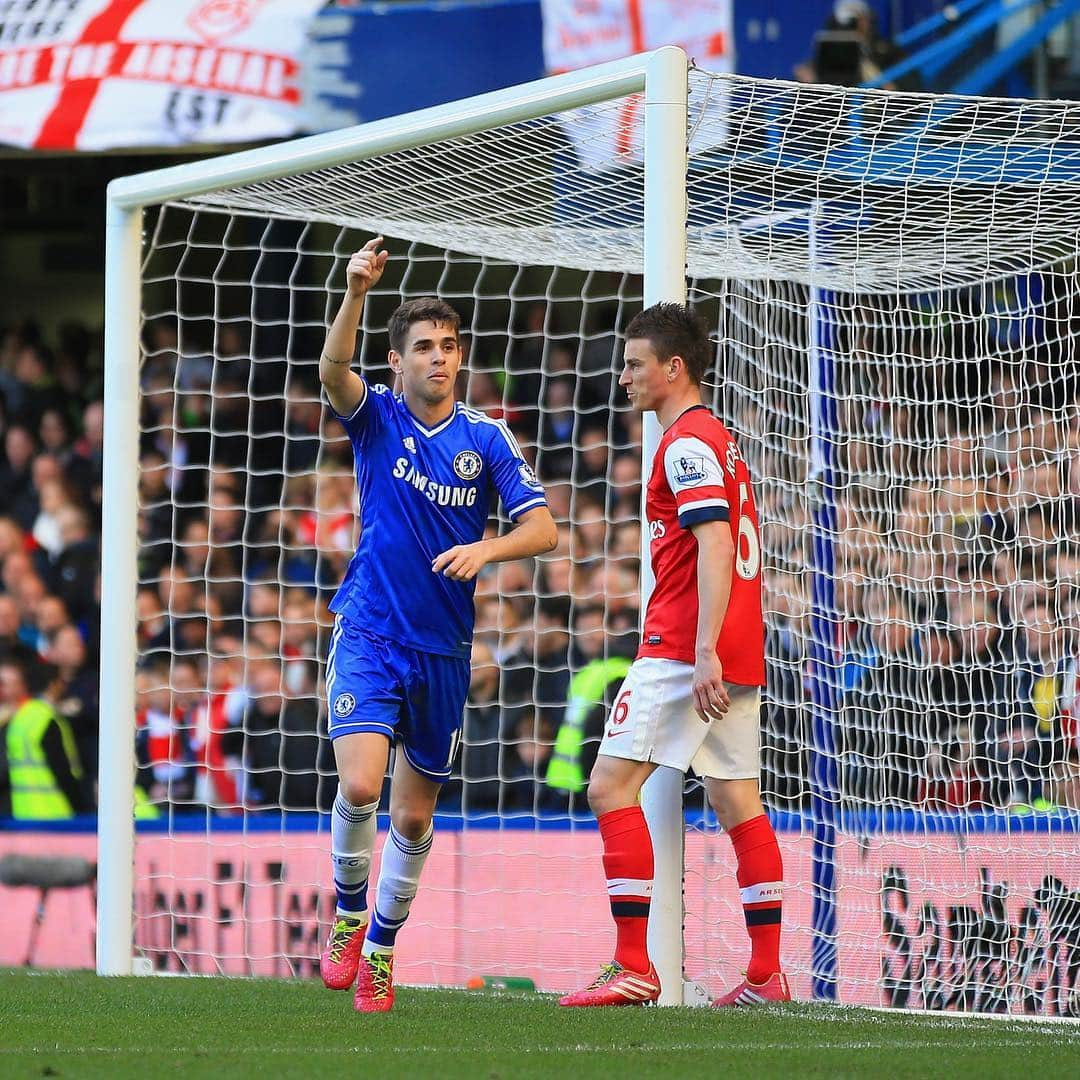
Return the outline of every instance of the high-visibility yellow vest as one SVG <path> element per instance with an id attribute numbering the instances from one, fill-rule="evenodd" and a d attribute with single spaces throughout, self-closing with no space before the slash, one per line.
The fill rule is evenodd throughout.
<path id="1" fill-rule="evenodd" d="M 82 776 L 77 747 L 70 724 L 43 700 L 35 699 L 24 703 L 8 722 L 6 734 L 12 813 L 16 819 L 39 820 L 55 820 L 75 816 L 69 800 L 60 787 L 43 751 L 42 740 L 50 723 L 57 722 L 73 775 Z"/>
<path id="2" fill-rule="evenodd" d="M 137 784 L 134 790 L 134 816 L 136 820 L 155 820 L 161 818 L 161 813 L 159 807 L 151 803 L 144 789 Z"/>
<path id="3" fill-rule="evenodd" d="M 631 660 L 621 657 L 593 660 L 572 678 L 568 690 L 568 702 L 563 722 L 559 729 L 545 779 L 549 787 L 571 792 L 580 792 L 585 788 L 586 780 L 581 762 L 585 721 L 592 708 L 604 702 L 605 692 L 611 682 L 624 679 L 631 665 Z"/>

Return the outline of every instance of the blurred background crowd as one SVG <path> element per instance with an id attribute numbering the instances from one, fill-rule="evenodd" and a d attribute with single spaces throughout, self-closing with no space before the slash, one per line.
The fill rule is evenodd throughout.
<path id="1" fill-rule="evenodd" d="M 850 807 L 1010 808 L 1024 814 L 1080 805 L 1076 619 L 1080 558 L 1080 435 L 1073 370 L 1046 369 L 1039 352 L 952 348 L 935 387 L 919 363 L 882 363 L 888 357 L 921 355 L 918 334 L 897 332 L 868 308 L 836 338 L 841 413 L 834 445 L 834 664 L 813 662 L 811 617 L 814 500 L 781 429 L 794 397 L 769 420 L 740 397 L 722 391 L 716 400 L 756 469 L 766 566 L 769 684 L 763 708 L 764 790 L 774 808 L 800 810 L 810 796 L 810 699 L 816 685 L 830 684 L 839 704 L 831 729 L 838 765 L 837 798 Z M 304 811 L 326 807 L 336 785 L 325 725 L 321 667 L 332 619 L 326 607 L 356 545 L 355 490 L 349 441 L 319 402 L 314 365 L 259 357 L 249 324 L 224 322 L 205 352 L 179 343 L 175 319 L 146 326 L 139 473 L 137 758 L 139 814 Z M 614 388 L 619 310 L 599 312 L 592 333 L 553 335 L 550 311 L 540 301 L 526 308 L 504 353 L 475 342 L 461 393 L 472 405 L 507 420 L 543 482 L 560 531 L 557 549 L 540 559 L 488 567 L 478 579 L 473 673 L 460 757 L 442 806 L 471 813 L 585 812 L 584 788 L 609 703 L 637 647 L 640 553 L 641 425 Z M 0 345 L 0 671 L 0 815 L 60 817 L 93 811 L 97 779 L 102 417 L 101 341 L 79 324 L 47 331 L 25 323 L 7 328 Z M 44 768 L 64 797 L 19 800 Z M 38 724 L 34 755 L 12 726 L 21 713 L 19 732 Z M 1041 340 L 1062 335 L 1061 322 L 1046 317 Z M 742 362 L 736 344 L 724 363 Z"/>

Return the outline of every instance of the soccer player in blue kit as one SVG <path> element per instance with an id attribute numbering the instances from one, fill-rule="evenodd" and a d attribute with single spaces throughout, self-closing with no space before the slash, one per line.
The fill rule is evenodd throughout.
<path id="1" fill-rule="evenodd" d="M 346 293 L 328 334 L 318 368 L 325 396 L 348 434 L 354 453 L 361 519 L 360 542 L 330 607 L 336 617 L 327 659 L 326 688 L 329 725 L 340 780 L 330 823 L 337 913 L 320 964 L 325 986 L 336 990 L 357 987 L 353 1004 L 359 1012 L 387 1012 L 393 1005 L 393 953 L 396 935 L 406 920 L 432 840 L 434 807 L 457 750 L 469 681 L 476 575 L 489 563 L 528 557 L 554 549 L 557 533 L 542 490 L 506 425 L 456 401 L 455 384 L 462 358 L 458 314 L 442 301 L 428 297 L 403 303 L 389 318 L 389 364 L 403 388 L 397 395 L 383 385 L 369 385 L 352 367 L 364 298 L 382 276 L 388 257 L 377 236 L 349 258 Z M 368 876 L 376 833 L 376 813 L 392 743 L 396 748 L 390 794 L 390 827 L 369 919 Z M 493 492 L 516 527 L 500 537 L 483 539 Z"/>

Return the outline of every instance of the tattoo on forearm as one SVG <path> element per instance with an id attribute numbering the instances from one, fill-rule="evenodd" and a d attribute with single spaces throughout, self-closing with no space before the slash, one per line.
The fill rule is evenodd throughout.
<path id="1" fill-rule="evenodd" d="M 351 366 L 352 361 L 351 358 L 345 359 L 336 359 L 324 353 L 321 356 L 320 360 L 334 365 L 345 366 Z"/>

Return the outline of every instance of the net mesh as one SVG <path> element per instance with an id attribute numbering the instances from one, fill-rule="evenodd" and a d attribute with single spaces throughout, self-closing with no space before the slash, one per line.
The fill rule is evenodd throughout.
<path id="1" fill-rule="evenodd" d="M 797 87 L 694 72 L 691 81 L 688 258 L 692 301 L 714 329 L 718 361 L 706 390 L 752 466 L 762 527 L 769 681 L 763 707 L 763 795 L 778 824 L 785 857 L 785 963 L 798 996 L 810 995 L 814 829 L 825 818 L 839 826 L 825 857 L 837 874 L 841 1000 L 939 1008 L 1064 1012 L 1076 1006 L 1080 917 L 1072 859 L 1080 783 L 1073 709 L 1079 422 L 1076 407 L 1078 107 Z M 326 605 L 356 544 L 355 493 L 348 439 L 318 403 L 317 360 L 350 253 L 373 233 L 385 234 L 392 260 L 366 305 L 359 364 L 370 381 L 387 381 L 385 319 L 402 299 L 436 293 L 460 310 L 467 353 L 462 399 L 508 422 L 546 487 L 560 539 L 550 556 L 488 569 L 478 584 L 473 676 L 460 756 L 396 967 L 403 982 L 463 983 L 470 975 L 521 971 L 558 990 L 590 978 L 610 935 L 599 849 L 581 790 L 616 682 L 582 700 L 577 676 L 596 660 L 632 656 L 638 622 L 641 427 L 613 380 L 620 330 L 641 305 L 642 230 L 641 100 L 631 98 L 351 164 L 157 207 L 149 216 L 144 267 L 138 662 L 140 788 L 167 829 L 139 836 L 136 944 L 159 968 L 311 974 L 331 902 L 325 811 L 335 788 L 320 681 L 330 622 Z M 694 782 L 687 783 L 686 969 L 716 990 L 736 979 L 747 952 L 731 854 Z M 585 748 L 568 779 L 551 772 L 558 727 L 577 708 L 585 713 Z M 813 732 L 812 690 L 826 685 L 838 699 L 823 740 Z M 829 369 L 827 426 L 813 424 L 818 367 Z M 575 944 L 554 954 L 540 931 L 558 924 Z"/>

